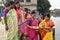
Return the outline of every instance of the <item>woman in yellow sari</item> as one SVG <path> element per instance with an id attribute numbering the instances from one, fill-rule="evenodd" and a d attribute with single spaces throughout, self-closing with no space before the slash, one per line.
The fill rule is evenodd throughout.
<path id="1" fill-rule="evenodd" d="M 53 29 L 54 23 L 50 18 L 50 15 L 48 14 L 46 14 L 45 18 L 39 25 L 39 31 L 41 35 L 42 40 L 53 40 L 53 34 L 52 36 L 53 32 L 51 31 L 52 27 Z"/>

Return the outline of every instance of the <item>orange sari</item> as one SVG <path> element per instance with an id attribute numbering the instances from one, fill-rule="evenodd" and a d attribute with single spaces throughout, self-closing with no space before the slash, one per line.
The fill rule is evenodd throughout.
<path id="1" fill-rule="evenodd" d="M 39 31 L 41 35 L 41 39 L 44 40 L 53 40 L 52 35 L 52 31 L 45 29 L 40 29 Z M 52 28 L 54 25 L 53 21 L 51 20 L 47 21 L 47 23 L 44 19 L 39 25 L 39 28 L 43 27 L 47 28 L 48 27 Z"/>

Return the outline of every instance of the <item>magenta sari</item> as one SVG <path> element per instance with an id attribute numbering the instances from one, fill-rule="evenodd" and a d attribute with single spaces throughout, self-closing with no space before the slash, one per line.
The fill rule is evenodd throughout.
<path id="1" fill-rule="evenodd" d="M 21 33 L 27 33 L 28 37 L 28 40 L 38 40 L 38 34 L 35 29 L 28 28 L 27 25 L 27 24 L 31 26 L 32 27 L 33 26 L 37 27 L 35 26 L 38 26 L 38 20 L 35 18 L 33 21 L 32 18 L 28 18 L 25 22 L 20 25 L 19 29 Z"/>
<path id="2" fill-rule="evenodd" d="M 28 31 L 28 40 L 38 40 L 38 34 L 35 29 L 28 28 L 27 33 Z M 28 23 L 28 25 L 31 25 L 31 28 L 33 26 L 37 27 L 38 25 L 38 20 L 35 18 L 33 21 L 32 18 L 29 18 Z"/>

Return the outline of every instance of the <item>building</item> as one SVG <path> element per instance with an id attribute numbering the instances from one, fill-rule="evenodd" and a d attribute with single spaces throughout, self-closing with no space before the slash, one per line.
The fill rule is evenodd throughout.
<path id="1" fill-rule="evenodd" d="M 51 10 L 51 14 L 56 17 L 58 17 L 59 16 L 60 18 L 60 9 L 53 9 L 55 10 Z"/>
<path id="2" fill-rule="evenodd" d="M 36 10 L 37 8 L 37 0 L 20 0 L 20 4 L 24 7 L 22 8 L 28 8 L 32 10 Z"/>
<path id="3" fill-rule="evenodd" d="M 32 10 L 36 10 L 37 8 L 37 0 L 20 0 L 20 5 L 24 7 L 22 8 L 28 8 Z"/>
<path id="4" fill-rule="evenodd" d="M 55 13 L 55 16 L 59 16 L 60 18 L 60 9 L 54 9 Z"/>
<path id="5" fill-rule="evenodd" d="M 15 2 L 17 1 L 20 2 L 21 6 L 23 6 L 23 8 L 28 8 L 32 10 L 36 10 L 37 9 L 37 0 L 12 0 L 12 1 L 15 1 Z M 9 0 L 3 0 L 3 3 L 6 3 L 7 1 L 9 1 Z M 11 1 L 11 0 L 10 0 Z"/>
<path id="6" fill-rule="evenodd" d="M 3 2 L 4 1 L 0 0 L 0 6 L 4 6 Z"/>

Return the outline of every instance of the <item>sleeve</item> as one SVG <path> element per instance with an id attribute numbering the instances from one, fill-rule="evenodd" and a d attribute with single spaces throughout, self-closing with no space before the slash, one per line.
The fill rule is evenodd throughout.
<path id="1" fill-rule="evenodd" d="M 29 18 L 27 19 L 27 23 L 30 27 L 32 25 L 32 21 L 31 18 Z"/>
<path id="2" fill-rule="evenodd" d="M 39 26 L 39 28 L 43 26 L 44 21 L 43 21 L 41 23 L 40 21 L 38 28 Z"/>
<path id="3" fill-rule="evenodd" d="M 4 11 L 4 15 L 5 17 L 8 12 L 8 10 L 6 8 Z"/>
<path id="4" fill-rule="evenodd" d="M 54 23 L 51 19 L 50 25 L 49 25 L 52 29 L 54 27 Z"/>

